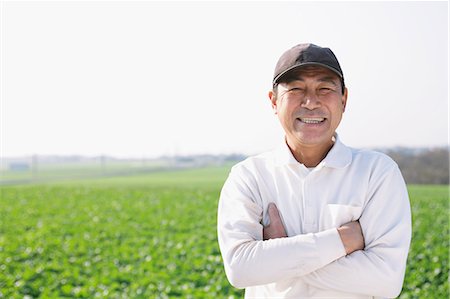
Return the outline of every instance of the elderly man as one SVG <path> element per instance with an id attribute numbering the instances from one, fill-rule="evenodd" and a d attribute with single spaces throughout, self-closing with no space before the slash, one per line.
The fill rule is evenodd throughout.
<path id="1" fill-rule="evenodd" d="M 405 184 L 397 165 L 387 156 L 377 152 L 353 149 L 344 145 L 336 132 L 347 103 L 347 90 L 340 64 L 331 50 L 312 44 L 300 44 L 286 51 L 276 65 L 272 89 L 269 93 L 271 104 L 285 132 L 285 140 L 278 149 L 246 159 L 233 167 L 221 192 L 218 211 L 218 238 L 227 277 L 233 286 L 246 289 L 245 298 L 365 298 L 398 296 L 402 288 L 411 235 L 411 219 L 409 201 Z"/>

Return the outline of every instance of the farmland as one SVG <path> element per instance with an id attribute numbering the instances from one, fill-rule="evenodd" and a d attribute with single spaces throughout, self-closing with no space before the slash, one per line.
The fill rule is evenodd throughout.
<path id="1" fill-rule="evenodd" d="M 216 212 L 218 196 L 229 167 L 201 169 L 154 173 L 146 175 L 18 186 L 1 187 L 0 212 L 0 298 L 170 298 L 174 297 L 193 298 L 241 298 L 243 292 L 230 286 L 225 277 L 216 237 Z M 409 187 L 413 216 L 413 237 L 404 287 L 400 298 L 447 298 L 449 294 L 448 283 L 448 249 L 449 245 L 448 186 L 425 186 L 413 185 Z"/>

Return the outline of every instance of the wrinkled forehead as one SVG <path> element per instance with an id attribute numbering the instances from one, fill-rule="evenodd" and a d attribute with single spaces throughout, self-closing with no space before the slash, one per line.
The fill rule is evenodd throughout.
<path id="1" fill-rule="evenodd" d="M 319 66 L 313 65 L 309 65 L 307 66 L 301 66 L 294 69 L 285 74 L 281 79 L 280 77 L 279 83 L 287 83 L 307 77 L 320 76 L 325 76 L 333 79 L 339 82 L 340 80 L 339 76 L 335 73 L 327 68 Z"/>

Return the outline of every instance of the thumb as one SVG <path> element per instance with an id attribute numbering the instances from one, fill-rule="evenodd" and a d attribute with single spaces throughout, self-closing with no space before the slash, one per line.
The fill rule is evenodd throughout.
<path id="1" fill-rule="evenodd" d="M 270 222 L 271 223 L 281 222 L 281 218 L 279 214 L 279 212 L 275 204 L 273 203 L 269 203 L 268 207 L 268 211 Z"/>

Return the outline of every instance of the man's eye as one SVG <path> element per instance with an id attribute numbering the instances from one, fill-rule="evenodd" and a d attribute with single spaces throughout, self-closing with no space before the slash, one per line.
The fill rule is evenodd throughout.
<path id="1" fill-rule="evenodd" d="M 322 94 L 326 94 L 334 90 L 332 89 L 327 87 L 323 87 L 319 89 L 319 93 Z"/>
<path id="2" fill-rule="evenodd" d="M 305 91 L 303 90 L 305 89 L 294 87 L 296 88 L 292 88 L 288 90 L 289 92 L 298 93 Z"/>

